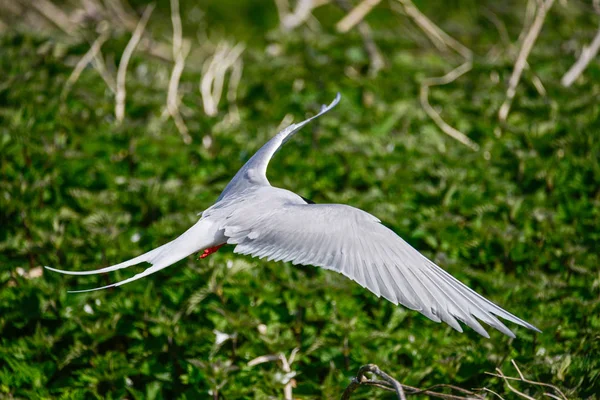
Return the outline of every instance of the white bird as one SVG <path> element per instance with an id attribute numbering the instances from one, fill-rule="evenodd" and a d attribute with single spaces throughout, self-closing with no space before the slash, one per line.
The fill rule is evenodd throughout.
<path id="1" fill-rule="evenodd" d="M 478 319 L 511 337 L 516 337 L 497 317 L 539 332 L 537 328 L 504 310 L 467 287 L 420 253 L 369 213 L 347 205 L 337 204 L 315 204 L 290 191 L 271 186 L 266 176 L 267 165 L 273 156 L 299 129 L 336 106 L 340 99 L 339 93 L 328 107 L 323 106 L 320 113 L 298 124 L 293 124 L 281 131 L 256 152 L 237 173 L 218 198 L 215 204 L 203 212 L 198 222 L 176 239 L 149 252 L 119 264 L 91 271 L 68 271 L 45 267 L 52 271 L 73 275 L 86 275 L 110 272 L 144 262 L 152 264 L 146 270 L 130 278 L 102 287 L 71 292 L 86 292 L 124 285 L 163 269 L 193 253 L 203 250 L 202 259 L 226 244 L 236 245 L 234 252 L 267 259 L 321 267 L 341 273 L 377 295 L 421 313 L 435 322 L 442 321 L 462 333 L 461 321 L 485 337 L 490 337 Z"/>

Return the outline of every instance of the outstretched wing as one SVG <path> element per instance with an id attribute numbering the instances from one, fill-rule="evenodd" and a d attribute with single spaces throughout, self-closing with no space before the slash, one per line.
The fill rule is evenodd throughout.
<path id="1" fill-rule="evenodd" d="M 294 204 L 287 202 L 283 206 L 261 212 L 251 212 L 242 207 L 231 213 L 223 227 L 229 244 L 236 244 L 235 252 L 273 260 L 290 261 L 294 264 L 313 265 L 336 271 L 357 282 L 377 295 L 420 312 L 435 322 L 444 321 L 458 331 L 462 332 L 458 319 L 485 337 L 490 337 L 476 319 L 482 321 L 511 337 L 515 335 L 496 316 L 537 331 L 534 326 L 509 313 L 476 293 L 426 258 L 373 216 L 361 210 L 349 206 L 334 204 Z"/>
<path id="2" fill-rule="evenodd" d="M 237 173 L 223 191 L 217 201 L 221 200 L 229 194 L 241 191 L 249 186 L 256 185 L 270 185 L 266 177 L 266 171 L 269 162 L 277 150 L 295 134 L 300 129 L 311 121 L 328 112 L 339 103 L 341 97 L 339 92 L 330 105 L 322 107 L 321 111 L 316 115 L 299 123 L 290 125 L 275 136 L 259 149 L 246 163 Z"/>

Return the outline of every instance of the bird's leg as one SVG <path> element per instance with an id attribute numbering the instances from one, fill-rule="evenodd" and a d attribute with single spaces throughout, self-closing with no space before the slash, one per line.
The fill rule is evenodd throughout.
<path id="1" fill-rule="evenodd" d="M 220 244 L 220 245 L 213 247 L 208 248 L 204 250 L 203 254 L 200 255 L 199 259 L 201 259 L 205 258 L 211 254 L 215 252 L 225 244 Z"/>

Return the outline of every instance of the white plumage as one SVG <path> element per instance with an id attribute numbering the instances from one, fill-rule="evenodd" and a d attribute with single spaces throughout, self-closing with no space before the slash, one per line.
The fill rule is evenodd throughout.
<path id="1" fill-rule="evenodd" d="M 303 126 L 336 106 L 340 98 L 339 93 L 334 101 L 317 115 L 298 124 L 293 124 L 279 133 L 264 145 L 238 172 L 219 197 L 214 205 L 202 213 L 200 220 L 177 239 L 147 253 L 117 265 L 97 270 L 77 272 L 46 268 L 66 274 L 83 275 L 108 272 L 145 262 L 153 265 L 141 273 L 112 285 L 82 291 L 100 290 L 134 281 L 166 267 L 199 250 L 212 249 L 225 243 L 235 245 L 234 252 L 277 261 L 288 261 L 294 264 L 312 265 L 339 272 L 376 294 L 392 302 L 420 312 L 435 322 L 443 321 L 461 333 L 460 320 L 485 337 L 489 337 L 479 320 L 512 337 L 513 333 L 497 317 L 537 331 L 535 327 L 504 310 L 476 293 L 429 260 L 369 213 L 350 206 L 337 204 L 309 204 L 301 197 L 289 191 L 271 186 L 266 177 L 268 163 L 277 150 Z"/>

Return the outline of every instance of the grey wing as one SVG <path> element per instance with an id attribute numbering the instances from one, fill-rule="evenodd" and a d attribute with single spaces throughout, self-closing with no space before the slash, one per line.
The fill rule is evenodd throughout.
<path id="1" fill-rule="evenodd" d="M 313 120 L 321 116 L 329 111 L 339 103 L 341 95 L 338 93 L 333 101 L 327 106 L 323 106 L 318 114 L 299 123 L 291 125 L 284 129 L 272 138 L 255 153 L 237 173 L 220 195 L 217 202 L 221 200 L 228 195 L 237 193 L 242 191 L 250 186 L 258 185 L 260 186 L 269 185 L 266 175 L 266 171 L 270 160 L 280 147 L 286 142 L 298 131 L 304 126 Z"/>
<path id="2" fill-rule="evenodd" d="M 229 244 L 236 244 L 234 252 L 272 260 L 290 261 L 294 264 L 312 265 L 339 272 L 376 294 L 392 302 L 420 312 L 432 320 L 438 322 L 442 321 L 461 332 L 460 320 L 485 337 L 489 336 L 477 319 L 514 338 L 514 333 L 495 317 L 497 316 L 530 329 L 538 330 L 534 326 L 509 313 L 478 294 L 426 258 L 373 216 L 361 210 L 349 206 L 333 204 L 286 204 L 280 207 L 262 212 L 249 212 L 242 207 L 229 216 L 223 228 Z"/>

